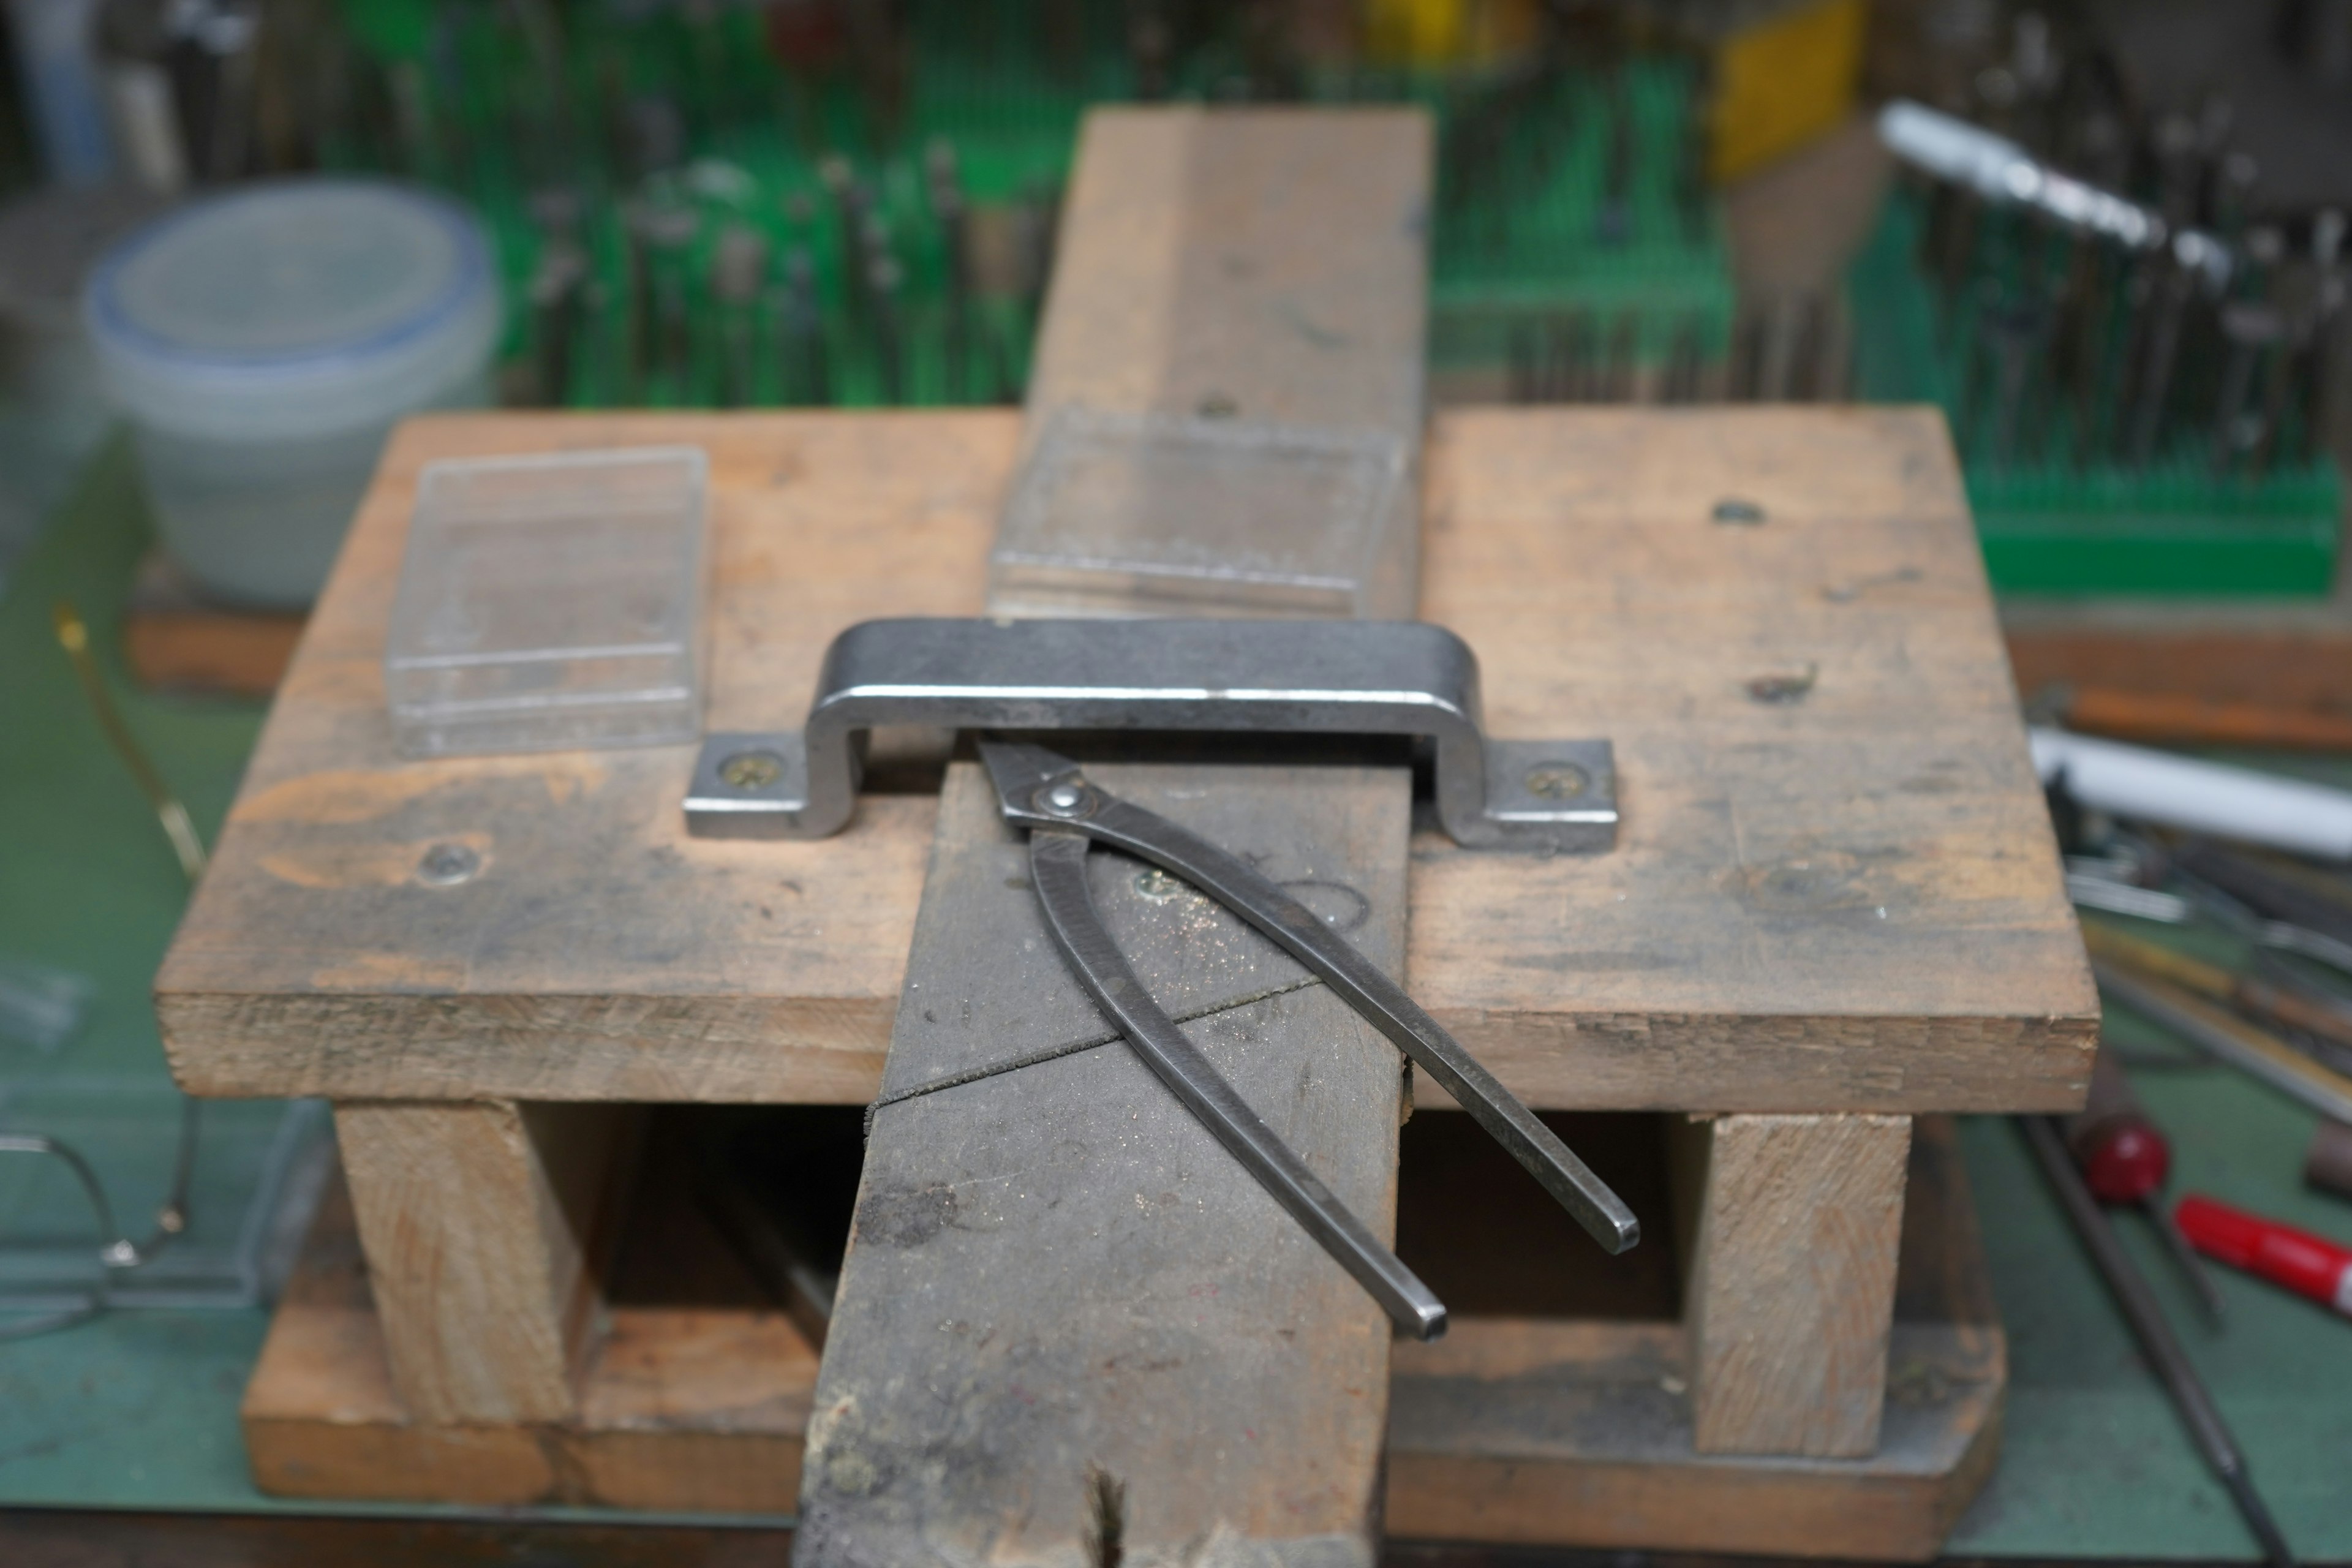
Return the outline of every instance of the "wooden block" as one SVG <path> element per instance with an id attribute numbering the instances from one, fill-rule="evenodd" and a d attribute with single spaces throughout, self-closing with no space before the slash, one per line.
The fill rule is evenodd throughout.
<path id="1" fill-rule="evenodd" d="M 797 1563 L 1072 1562 L 1093 1535 L 1089 1473 L 1124 1483 L 1129 1561 L 1161 1561 L 1195 1548 L 1269 1563 L 1370 1563 L 1391 1330 L 1381 1310 L 1104 1025 L 1055 954 L 1026 883 L 1026 844 L 1005 827 L 980 769 L 951 770 L 904 1006 L 872 1138 L 811 1427 Z M 1090 868 L 1097 904 L 1149 988 L 1267 1122 L 1376 1233 L 1392 1226 L 1402 1066 L 1393 1047 L 1254 931 L 1189 889 L 1171 896 L 1135 862 L 1097 850 Z M 1409 781 L 1397 768 L 1099 766 L 1091 776 L 1248 858 L 1346 922 L 1351 939 L 1385 967 L 1401 952 Z M 1043 1049 L 1092 1040 L 1092 1049 L 891 1104 L 889 1097 Z"/>
<path id="2" fill-rule="evenodd" d="M 394 1391 L 389 1357 L 344 1184 L 331 1185 L 297 1270 L 280 1301 L 239 1412 L 257 1487 L 273 1496 L 512 1506 L 561 1504 L 774 1514 L 789 1512 L 794 1499 L 817 1355 L 782 1312 L 618 1308 L 586 1372 L 575 1417 L 565 1422 L 441 1425 L 415 1418 Z"/>
<path id="3" fill-rule="evenodd" d="M 578 1366 L 594 1344 L 598 1302 L 597 1270 L 612 1235 L 615 1193 L 625 1174 L 631 1114 L 625 1107 L 347 1101 L 336 1107 L 337 1131 L 370 1268 L 394 1383 L 406 1409 L 431 1425 L 553 1421 L 575 1413 Z"/>
<path id="4" fill-rule="evenodd" d="M 1855 1458 L 1875 1451 L 1883 1414 L 1912 1119 L 1873 1115 L 1733 1115 L 1693 1122 L 1687 1135 L 1706 1144 L 1685 1293 L 1695 1447 L 1701 1453 Z"/>
<path id="5" fill-rule="evenodd" d="M 1939 419 L 1914 409 L 1479 410 L 1437 419 L 1427 456 L 1423 616 L 1457 629 L 1478 654 L 1489 724 L 1501 736 L 1611 735 L 1626 821 L 1613 853 L 1539 862 L 1415 842 L 1408 978 L 1417 996 L 1524 1098 L 1539 1106 L 1766 1111 L 2070 1110 L 2082 1103 L 2096 1004 L 2022 737 L 1960 488 Z M 417 471 L 433 458 L 682 440 L 713 459 L 712 726 L 733 729 L 797 722 L 833 633 L 867 616 L 980 611 L 990 530 L 1020 442 L 1012 414 L 495 416 L 414 421 L 397 434 L 263 735 L 214 858 L 157 980 L 159 1018 L 180 1081 L 206 1095 L 866 1102 L 878 1085 L 938 803 L 928 794 L 866 793 L 848 830 L 823 842 L 749 844 L 689 838 L 678 806 L 692 759 L 684 747 L 405 763 L 392 754 L 380 677 L 383 638 Z M 448 839 L 478 846 L 485 868 L 463 886 L 430 887 L 415 875 L 425 848 Z M 1800 700 L 1759 702 L 1748 683 L 1814 669 Z M 1760 527 L 1711 521 L 1725 496 L 1763 507 Z"/>
<path id="6" fill-rule="evenodd" d="M 1707 1454 L 1696 1442 L 1689 1333 L 1684 1324 L 1487 1319 L 1462 1321 L 1444 1342 L 1395 1347 L 1386 1519 L 1391 1535 L 1433 1540 L 1912 1561 L 1931 1559 L 1990 1474 L 1997 1455 L 2007 1376 L 2006 1341 L 1992 1306 L 1976 1216 L 1949 1119 L 1922 1118 L 1914 1139 L 1880 1439 L 1873 1455 L 1851 1459 Z"/>

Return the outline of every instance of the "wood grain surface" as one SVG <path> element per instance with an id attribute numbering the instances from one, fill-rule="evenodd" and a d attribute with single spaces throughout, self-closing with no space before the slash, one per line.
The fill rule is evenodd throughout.
<path id="1" fill-rule="evenodd" d="M 1376 1552 L 1389 1325 L 1383 1312 L 1105 1024 L 1056 952 L 1030 884 L 1026 834 L 1011 830 L 982 770 L 950 767 L 816 1395 L 794 1552 L 799 1568 L 967 1568 L 1094 1563 L 1369 1567 Z M 1084 130 L 1029 405 L 1032 437 L 1067 407 L 1138 415 L 1213 396 L 1243 416 L 1367 431 L 1408 447 L 1418 439 L 1430 126 L 1419 111 L 1160 110 L 1094 114 Z M 1091 897 L 1139 978 L 1262 1119 L 1377 1236 L 1393 1234 L 1402 1067 L 1395 1049 L 1328 991 L 1220 905 L 1121 855 L 1088 856 Z M 1390 972 L 1402 962 L 1412 773 L 1394 753 L 1381 765 L 1220 765 L 1196 761 L 1089 763 L 1100 786 L 1189 827 L 1287 886 Z M 1268 529 L 1328 527 L 1314 512 L 1260 510 L 1253 521 Z M 1410 493 L 1391 500 L 1395 526 L 1414 521 Z M 1101 611 L 1153 614 L 1141 595 Z M 1393 590 L 1410 603 L 1409 555 Z"/>
<path id="2" fill-rule="evenodd" d="M 1375 1537 L 1390 1326 L 1382 1311 L 1106 1026 L 1061 965 L 1027 885 L 1026 837 L 1008 831 L 981 771 L 952 769 L 889 1069 L 893 1094 L 1041 1048 L 1094 1040 L 1093 1049 L 885 1105 L 877 1115 L 811 1427 L 795 1562 L 806 1565 L 1077 1563 L 1097 1535 L 1088 1477 L 1108 1475 L 1125 1490 L 1124 1546 L 1130 1563 L 1174 1563 L 1211 1541 L 1204 1563 L 1369 1564 Z M 1089 871 L 1098 906 L 1157 998 L 1271 1127 L 1377 1235 L 1392 1231 L 1402 1067 L 1395 1048 L 1277 950 L 1213 902 L 1148 876 L 1140 863 L 1097 850 Z M 1402 950 L 1409 777 L 1398 769 L 1099 766 L 1089 776 L 1244 857 L 1339 921 L 1376 963 L 1393 966 Z"/>
<path id="3" fill-rule="evenodd" d="M 1912 1123 L 1907 1117 L 1878 1115 L 1730 1115 L 1700 1122 L 1691 1131 L 1706 1144 L 1685 1293 L 1695 1448 L 1700 1453 L 1858 1458 L 1879 1447 Z"/>
<path id="4" fill-rule="evenodd" d="M 1436 420 L 1428 456 L 1423 613 L 1465 636 L 1481 658 L 1489 724 L 1503 736 L 1607 734 L 1616 741 L 1625 825 L 1614 853 L 1540 862 L 1415 839 L 1408 979 L 1419 997 L 1526 1099 L 1540 1106 L 1780 1111 L 2073 1109 L 2085 1086 L 2095 1011 L 1941 424 L 1925 411 L 1764 409 L 1475 411 Z M 379 671 L 383 636 L 417 469 L 433 456 L 690 440 L 712 455 L 715 574 L 710 724 L 740 728 L 795 722 L 830 636 L 860 617 L 979 610 L 990 528 L 1020 439 L 1011 414 L 485 416 L 415 421 L 398 434 L 270 720 L 214 861 L 156 984 L 173 1069 L 197 1093 L 863 1102 L 877 1090 L 937 805 L 929 795 L 866 794 L 845 834 L 810 844 L 692 840 L 677 809 L 691 758 L 683 748 L 403 763 L 391 753 Z M 425 887 L 413 870 L 431 844 L 477 845 L 486 869 L 461 887 Z M 1811 669 L 1801 700 L 1758 702 L 1748 684 Z M 1760 527 L 1712 521 L 1723 497 L 1762 505 Z"/>
<path id="5" fill-rule="evenodd" d="M 614 1212 L 627 1176 L 632 1112 L 620 1106 L 359 1101 L 336 1106 L 337 1136 L 377 1284 L 375 1298 L 393 1377 L 407 1409 L 433 1423 L 512 1423 L 559 1419 L 575 1412 L 575 1376 L 600 1328 L 598 1279 L 614 1229 Z"/>
<path id="6" fill-rule="evenodd" d="M 590 1357 L 572 1414 L 560 1420 L 450 1423 L 418 1416 L 395 1388 L 384 1325 L 360 1244 L 347 1187 L 337 1179 L 322 1202 L 305 1250 L 276 1311 L 239 1412 L 256 1485 L 268 1495 L 361 1500 L 433 1501 L 507 1507 L 543 1504 L 782 1514 L 793 1508 L 818 1357 L 782 1311 L 631 1306 L 615 1309 Z"/>

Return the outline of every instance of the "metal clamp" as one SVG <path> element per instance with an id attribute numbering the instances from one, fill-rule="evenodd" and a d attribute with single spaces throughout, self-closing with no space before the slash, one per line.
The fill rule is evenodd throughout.
<path id="1" fill-rule="evenodd" d="M 864 733 L 881 724 L 1016 731 L 1091 730 L 1413 736 L 1425 742 L 1433 766 L 1436 815 L 1462 846 L 1594 852 L 1612 847 L 1618 820 L 1612 748 L 1608 741 L 1489 741 L 1481 731 L 1476 658 L 1445 628 L 1416 622 L 1198 620 L 1002 620 L 909 618 L 870 621 L 846 628 L 828 649 L 806 722 L 799 732 L 715 732 L 706 737 L 685 805 L 689 830 L 699 837 L 823 837 L 842 828 L 854 812 Z"/>

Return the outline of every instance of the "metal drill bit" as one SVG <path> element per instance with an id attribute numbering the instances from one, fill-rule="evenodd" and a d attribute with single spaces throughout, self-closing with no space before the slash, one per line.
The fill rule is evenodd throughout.
<path id="1" fill-rule="evenodd" d="M 1595 237 L 1603 247 L 1621 247 L 1631 236 L 1631 187 L 1634 157 L 1633 119 L 1621 63 L 1611 70 L 1601 103 L 1603 139 L 1602 187 L 1596 220 Z"/>
<path id="2" fill-rule="evenodd" d="M 549 406 L 562 406 L 571 384 L 573 352 L 590 268 L 585 253 L 569 241 L 555 241 L 543 247 L 528 288 L 528 301 L 531 311 L 535 392 L 539 402 Z"/>
<path id="3" fill-rule="evenodd" d="M 2215 479 L 2225 478 L 2241 454 L 2250 454 L 2263 442 L 2266 421 L 2263 412 L 2249 413 L 2249 405 L 2263 365 L 2277 355 L 2288 331 L 2283 313 L 2264 301 L 2232 300 L 2221 311 L 2221 330 L 2227 350 L 2210 437 L 2210 465 Z"/>
<path id="4" fill-rule="evenodd" d="M 719 309 L 725 353 L 720 396 L 725 406 L 741 406 L 752 401 L 755 378 L 754 323 L 752 316 L 766 275 L 769 242 L 759 231 L 740 224 L 730 226 L 719 235 L 710 260 L 710 290 Z"/>
<path id="5" fill-rule="evenodd" d="M 2128 459 L 2136 469 L 2144 469 L 2155 455 L 2163 418 L 2170 395 L 2183 322 L 2193 286 L 2187 271 L 2176 267 L 2166 269 L 2156 283 L 2145 363 L 2139 378 L 2132 420 Z"/>
<path id="6" fill-rule="evenodd" d="M 677 395 L 686 396 L 691 366 L 691 325 L 684 271 L 686 252 L 699 235 L 700 218 L 690 207 L 659 205 L 646 210 L 642 220 L 653 312 L 649 338 L 664 371 L 675 379 Z"/>
<path id="7" fill-rule="evenodd" d="M 2038 304 L 2028 301 L 1993 310 L 1982 325 L 1995 355 L 1995 401 L 1992 422 L 1991 459 L 1996 468 L 2006 469 L 2016 458 L 2019 431 L 2026 411 L 2028 378 L 2041 349 L 2046 315 Z"/>
<path id="8" fill-rule="evenodd" d="M 869 264 L 868 286 L 874 303 L 874 337 L 882 376 L 884 398 L 893 405 L 907 403 L 906 370 L 898 298 L 904 277 L 901 264 L 887 251 L 875 256 Z"/>
<path id="9" fill-rule="evenodd" d="M 1617 315 L 1610 334 L 1598 400 L 1619 405 L 1633 401 L 1637 365 L 1640 322 L 1633 310 L 1622 310 Z"/>
<path id="10" fill-rule="evenodd" d="M 1662 387 L 1662 400 L 1670 404 L 1690 404 L 1699 401 L 1702 365 L 1701 324 L 1697 310 L 1684 311 L 1675 325 Z"/>
<path id="11" fill-rule="evenodd" d="M 832 399 L 814 258 L 807 247 L 795 247 L 787 256 L 785 265 L 786 303 L 782 321 L 786 339 L 783 359 L 789 382 L 787 400 L 811 405 L 828 405 Z"/>

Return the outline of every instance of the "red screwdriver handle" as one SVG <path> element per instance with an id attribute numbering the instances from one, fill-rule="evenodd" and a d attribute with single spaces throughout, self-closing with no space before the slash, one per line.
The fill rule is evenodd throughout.
<path id="1" fill-rule="evenodd" d="M 2326 1304 L 2340 1314 L 2352 1317 L 2352 1249 L 2320 1237 L 2193 1194 L 2182 1198 L 2174 1211 L 2179 1228 L 2200 1252 Z"/>
<path id="2" fill-rule="evenodd" d="M 2169 1146 L 2141 1107 L 2111 1050 L 2103 1045 L 2095 1055 L 2085 1109 L 2065 1120 L 2064 1139 L 2093 1194 L 2107 1204 L 2145 1203 L 2162 1190 L 2169 1169 Z"/>

